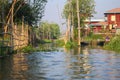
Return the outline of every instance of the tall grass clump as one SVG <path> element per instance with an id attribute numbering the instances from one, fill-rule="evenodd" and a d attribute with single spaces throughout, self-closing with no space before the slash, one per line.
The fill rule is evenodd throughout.
<path id="1" fill-rule="evenodd" d="M 65 45 L 65 48 L 69 49 L 73 48 L 77 46 L 77 43 L 72 41 L 68 41 Z"/>
<path id="2" fill-rule="evenodd" d="M 112 38 L 108 44 L 105 44 L 104 48 L 106 49 L 115 51 L 120 52 L 120 35 L 118 36 L 114 36 L 116 37 Z"/>

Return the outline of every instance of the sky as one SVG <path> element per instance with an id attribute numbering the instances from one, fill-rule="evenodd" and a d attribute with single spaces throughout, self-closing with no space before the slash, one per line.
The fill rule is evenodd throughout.
<path id="1" fill-rule="evenodd" d="M 48 0 L 48 4 L 47 2 L 45 10 L 45 15 L 42 20 L 45 21 L 51 22 L 55 22 L 55 23 L 60 24 L 58 25 L 62 27 L 59 27 L 63 29 L 61 30 L 64 30 L 64 26 L 66 26 L 61 24 L 65 22 L 65 21 L 62 17 L 62 11 L 65 4 L 67 0 Z M 94 18 L 104 18 L 104 12 L 105 12 L 114 8 L 116 8 L 120 7 L 120 0 L 95 0 L 95 6 L 96 4 L 95 9 L 95 11 L 98 13 L 94 14 Z"/>

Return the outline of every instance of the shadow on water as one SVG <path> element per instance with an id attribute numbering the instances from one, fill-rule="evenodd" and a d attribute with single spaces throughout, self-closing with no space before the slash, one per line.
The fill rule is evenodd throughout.
<path id="1" fill-rule="evenodd" d="M 120 54 L 110 51 L 103 50 L 101 47 L 97 46 L 97 47 L 86 46 L 84 47 L 80 47 L 73 49 L 68 50 L 63 48 L 57 48 L 57 50 L 45 52 L 37 52 L 29 54 L 15 54 L 4 59 L 1 59 L 0 62 L 0 80 L 120 80 Z M 47 45 L 48 48 L 52 47 L 54 45 Z"/>

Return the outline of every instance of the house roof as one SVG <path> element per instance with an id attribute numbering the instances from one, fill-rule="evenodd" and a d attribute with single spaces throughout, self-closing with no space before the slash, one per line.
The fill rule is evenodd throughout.
<path id="1" fill-rule="evenodd" d="M 107 26 L 109 24 L 106 22 L 97 22 L 99 23 L 95 23 L 95 25 L 103 25 Z"/>
<path id="2" fill-rule="evenodd" d="M 106 12 L 104 13 L 120 13 L 120 8 L 116 8 L 109 10 Z"/>
<path id="3" fill-rule="evenodd" d="M 89 24 L 92 26 L 107 26 L 109 24 L 106 22 L 97 22 L 99 23 L 95 23 Z"/>

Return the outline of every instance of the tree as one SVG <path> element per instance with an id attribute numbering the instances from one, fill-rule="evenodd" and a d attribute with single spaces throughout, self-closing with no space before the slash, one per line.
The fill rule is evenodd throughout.
<path id="1" fill-rule="evenodd" d="M 28 4 L 30 5 L 32 10 L 33 16 L 35 18 L 34 23 L 34 25 L 36 25 L 40 22 L 38 21 L 42 21 L 41 20 L 44 15 L 44 9 L 47 2 L 47 0 L 27 0 Z"/>
<path id="2" fill-rule="evenodd" d="M 7 24 L 11 24 L 13 28 L 13 25 L 14 27 L 13 23 L 19 23 L 21 24 L 24 17 L 24 20 L 26 23 L 34 28 L 33 26 L 37 25 L 39 21 L 41 21 L 42 16 L 43 18 L 44 13 L 44 9 L 47 2 L 47 0 L 0 0 L 0 20 L 1 18 L 0 22 L 2 22 L 6 23 L 6 25 L 4 25 L 4 32 L 7 32 L 8 28 L 8 25 Z M 31 38 L 37 38 L 35 37 L 36 31 L 34 30 L 30 30 L 29 29 Z M 34 41 L 36 39 L 30 39 Z M 31 29 L 33 28 L 28 28 Z"/>
<path id="3" fill-rule="evenodd" d="M 59 25 L 55 23 L 43 22 L 40 24 L 39 31 L 40 34 L 41 32 L 41 38 L 44 39 L 55 39 L 59 38 L 60 34 L 60 30 Z"/>
<path id="4" fill-rule="evenodd" d="M 0 22 L 4 22 L 5 21 L 5 17 L 6 15 L 5 16 L 6 11 L 6 9 L 5 11 L 7 4 L 8 6 L 8 0 L 0 0 Z"/>
<path id="5" fill-rule="evenodd" d="M 69 18 L 69 14 L 70 14 L 73 16 L 70 18 L 71 20 L 70 19 L 71 23 L 71 27 L 72 25 L 74 30 L 71 31 L 74 31 L 74 35 L 73 35 L 75 39 L 77 39 L 79 38 L 75 36 L 78 35 L 78 30 L 76 35 L 76 30 L 78 27 L 78 22 L 77 15 L 78 17 L 77 12 L 79 12 L 80 20 L 80 25 L 82 29 L 84 26 L 84 20 L 92 16 L 93 13 L 95 13 L 94 8 L 95 5 L 93 4 L 95 4 L 94 1 L 95 0 L 81 0 L 77 1 L 79 2 L 78 8 L 79 7 L 77 11 L 77 6 L 76 8 L 77 4 L 76 0 L 71 0 L 71 5 L 71 9 L 69 9 L 69 5 L 70 3 L 66 3 L 65 7 L 64 5 L 63 15 L 66 20 Z M 70 32 L 69 34 L 71 34 Z"/>
<path id="6" fill-rule="evenodd" d="M 13 18 L 14 16 L 14 21 L 18 23 L 21 22 L 22 18 L 21 20 L 22 16 L 24 16 L 26 22 L 27 22 L 31 25 L 33 26 L 34 25 L 38 23 L 38 21 L 41 21 L 41 17 L 42 18 L 44 14 L 44 10 L 47 0 L 28 0 L 26 3 L 26 0 L 16 0 L 14 7 L 14 11 L 13 16 L 14 14 Z M 0 3 L 1 4 L 3 5 L 0 5 L 0 13 L 2 14 L 0 14 L 3 18 L 4 16 L 4 18 L 5 22 L 7 22 L 7 18 L 6 18 L 9 14 L 11 11 L 11 7 L 13 3 L 13 0 L 1 0 Z M 2 8 L 4 8 L 4 11 L 3 10 Z M 3 12 L 4 14 L 4 15 L 3 17 Z"/>

